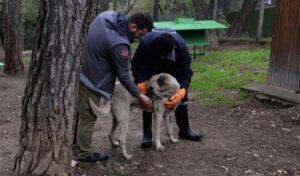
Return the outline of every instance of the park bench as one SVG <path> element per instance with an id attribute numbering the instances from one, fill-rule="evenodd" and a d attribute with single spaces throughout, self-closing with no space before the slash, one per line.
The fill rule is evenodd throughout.
<path id="1" fill-rule="evenodd" d="M 209 42 L 205 39 L 205 32 L 206 30 L 215 29 L 222 29 L 226 28 L 226 26 L 217 22 L 213 20 L 196 21 L 192 18 L 178 18 L 173 21 L 160 22 L 156 22 L 155 21 L 154 26 L 158 28 L 169 28 L 174 30 L 180 35 L 184 38 L 188 46 L 192 46 L 193 47 L 193 51 L 191 55 L 193 55 L 195 60 L 197 55 L 205 55 L 206 53 L 206 47 L 209 46 Z M 203 51 L 199 52 L 197 52 L 197 46 L 201 46 L 203 47 Z"/>

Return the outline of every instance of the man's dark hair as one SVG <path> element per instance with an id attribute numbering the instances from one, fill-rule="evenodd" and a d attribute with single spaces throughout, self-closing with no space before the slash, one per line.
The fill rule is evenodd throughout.
<path id="1" fill-rule="evenodd" d="M 146 29 L 150 32 L 153 28 L 153 22 L 152 18 L 150 14 L 146 12 L 137 12 L 133 14 L 128 18 L 128 22 L 131 23 L 133 23 L 137 25 L 137 29 L 141 29 L 148 28 Z"/>
<path id="2" fill-rule="evenodd" d="M 161 34 L 157 39 L 157 43 L 156 41 L 157 46 L 155 47 L 157 47 L 157 51 L 160 57 L 161 56 L 167 56 L 174 48 L 176 44 L 176 40 L 175 39 L 171 34 L 167 33 L 165 33 Z"/>

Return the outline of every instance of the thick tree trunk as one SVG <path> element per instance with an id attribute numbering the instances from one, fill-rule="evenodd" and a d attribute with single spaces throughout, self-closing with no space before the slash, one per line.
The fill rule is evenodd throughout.
<path id="1" fill-rule="evenodd" d="M 21 26 L 20 5 L 20 1 L 18 0 L 6 0 L 4 4 L 3 19 L 3 41 L 5 53 L 5 64 L 4 71 L 9 74 L 14 73 L 24 68 L 24 67 L 21 55 L 22 50 L 21 43 Z"/>
<path id="2" fill-rule="evenodd" d="M 158 21 L 158 17 L 159 5 L 159 0 L 154 0 L 153 11 L 153 21 Z"/>
<path id="3" fill-rule="evenodd" d="M 209 30 L 208 32 L 210 45 L 212 49 L 214 49 L 218 48 L 219 44 L 218 41 L 218 37 L 217 30 Z M 212 14 L 212 18 L 213 20 L 217 20 L 218 18 L 218 0 L 211 0 L 211 1 L 213 8 L 211 14 Z"/>
<path id="4" fill-rule="evenodd" d="M 245 0 L 239 13 L 236 17 L 230 28 L 228 29 L 227 34 L 228 37 L 240 37 L 246 29 L 249 19 L 254 11 L 257 4 L 258 0 Z"/>
<path id="5" fill-rule="evenodd" d="M 228 13 L 229 13 L 229 9 L 231 1 L 232 0 L 220 0 L 219 3 L 219 9 L 223 12 L 223 16 L 226 17 L 227 17 Z"/>
<path id="6" fill-rule="evenodd" d="M 260 40 L 262 36 L 263 27 L 264 17 L 265 1 L 266 0 L 260 0 L 260 9 L 258 22 L 257 31 L 256 40 L 259 41 L 260 41 Z"/>
<path id="7" fill-rule="evenodd" d="M 196 16 L 198 20 L 205 20 L 209 19 L 209 14 L 208 9 L 206 5 L 204 0 L 192 0 L 194 7 L 194 11 L 195 9 Z"/>
<path id="8" fill-rule="evenodd" d="M 4 43 L 4 31 L 3 27 L 4 29 L 4 23 L 3 25 L 4 18 L 3 20 L 4 16 L 4 12 L 3 14 L 4 8 L 4 0 L 0 0 L 0 45 L 1 49 L 3 49 Z"/>
<path id="9" fill-rule="evenodd" d="M 212 18 L 213 20 L 217 20 L 218 16 L 218 0 L 214 0 L 213 3 Z"/>
<path id="10" fill-rule="evenodd" d="M 90 10 L 92 4 L 90 0 L 73 1 L 51 0 L 41 0 L 41 4 L 38 22 L 36 39 L 29 71 L 28 79 L 22 104 L 22 122 L 20 134 L 20 142 L 14 166 L 12 175 L 22 175 L 26 176 L 33 175 L 72 175 L 70 162 L 72 157 L 72 147 L 77 99 L 77 95 L 80 66 L 85 39 L 87 23 Z"/>
<path id="11" fill-rule="evenodd" d="M 0 0 L 0 60 L 1 62 L 5 62 L 5 58 L 4 43 L 4 33 L 3 29 L 4 27 L 3 20 L 4 22 L 3 17 L 4 17 L 3 15 L 4 5 L 3 7 L 4 3 L 3 1 L 5 0 Z"/>
<path id="12" fill-rule="evenodd" d="M 207 5 L 206 5 L 204 0 L 193 0 L 193 4 L 195 9 L 195 12 L 198 20 L 206 20 L 211 19 L 209 18 L 213 16 L 211 15 L 210 14 Z M 216 30 L 208 30 L 206 33 L 207 40 L 209 41 L 210 45 L 210 47 L 214 49 L 218 47 L 218 39 L 217 35 Z M 213 2 L 215 0 L 212 0 L 212 4 Z M 213 4 L 212 7 L 214 7 Z M 212 10 L 213 12 L 213 9 Z M 212 15 L 212 12 L 211 13 Z"/>

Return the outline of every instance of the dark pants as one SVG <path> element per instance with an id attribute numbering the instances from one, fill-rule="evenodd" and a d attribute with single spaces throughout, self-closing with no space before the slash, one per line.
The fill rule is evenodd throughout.
<path id="1" fill-rule="evenodd" d="M 92 153 L 92 148 L 91 143 L 92 145 L 92 139 L 93 129 L 97 118 L 93 113 L 90 107 L 88 100 L 90 96 L 96 104 L 99 104 L 100 98 L 92 92 L 82 85 L 80 85 L 79 88 L 79 103 L 78 101 L 79 117 L 77 131 L 76 141 L 75 152 L 78 158 L 85 158 L 91 155 Z"/>

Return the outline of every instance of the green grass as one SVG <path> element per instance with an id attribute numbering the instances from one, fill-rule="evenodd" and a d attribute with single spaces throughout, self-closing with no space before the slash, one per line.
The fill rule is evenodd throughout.
<path id="1" fill-rule="evenodd" d="M 211 51 L 207 56 L 203 56 L 197 59 L 192 61 L 192 69 L 194 73 L 191 84 L 191 89 L 197 92 L 197 95 L 192 98 L 199 101 L 206 106 L 217 106 L 230 105 L 246 96 L 246 94 L 240 91 L 240 87 L 252 83 L 266 83 L 267 77 L 267 72 L 270 50 L 268 49 L 254 49 L 250 50 L 237 50 Z"/>

